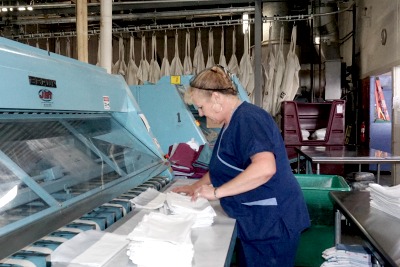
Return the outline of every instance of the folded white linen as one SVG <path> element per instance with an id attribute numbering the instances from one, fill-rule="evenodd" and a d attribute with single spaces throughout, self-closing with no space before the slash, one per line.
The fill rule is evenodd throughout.
<path id="1" fill-rule="evenodd" d="M 129 244 L 126 236 L 103 232 L 95 230 L 88 230 L 77 235 L 57 247 L 51 254 L 51 265 L 54 267 L 98 267 L 103 266 L 125 247 Z"/>
<path id="2" fill-rule="evenodd" d="M 171 242 L 171 243 L 178 244 L 183 243 L 191 232 L 191 228 L 195 221 L 195 216 L 191 214 L 166 215 L 162 213 L 152 212 L 144 216 L 142 220 L 134 229 L 128 236 L 128 240 L 140 241 L 144 241 L 151 240 Z"/>
<path id="3" fill-rule="evenodd" d="M 191 267 L 194 254 L 194 249 L 191 240 L 191 228 L 194 223 L 195 215 L 191 214 L 168 215 L 161 213 L 153 212 L 144 216 L 142 220 L 128 236 L 131 241 L 128 247 L 127 253 L 131 261 L 140 267 L 154 266 L 181 267 Z M 158 255 L 155 257 L 155 252 Z"/>
<path id="4" fill-rule="evenodd" d="M 152 209 L 157 209 L 162 207 L 163 206 L 166 199 L 166 194 L 160 192 L 152 188 L 148 188 L 148 189 L 140 194 L 136 197 L 130 200 L 137 208 Z"/>
<path id="5" fill-rule="evenodd" d="M 214 210 L 207 199 L 199 197 L 196 201 L 192 201 L 190 196 L 183 195 L 172 192 L 168 192 L 166 200 L 169 208 L 173 214 L 192 214 L 196 215 L 196 219 L 194 224 L 192 228 L 204 227 L 212 225 L 216 214 Z"/>

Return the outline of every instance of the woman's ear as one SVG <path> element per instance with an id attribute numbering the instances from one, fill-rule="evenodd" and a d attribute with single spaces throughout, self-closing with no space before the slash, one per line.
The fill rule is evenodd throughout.
<path id="1" fill-rule="evenodd" d="M 218 92 L 213 91 L 211 97 L 212 97 L 212 101 L 216 103 L 220 103 L 220 93 Z"/>

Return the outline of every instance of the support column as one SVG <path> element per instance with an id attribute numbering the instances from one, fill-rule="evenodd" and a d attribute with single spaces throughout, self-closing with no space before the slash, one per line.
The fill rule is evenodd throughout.
<path id="1" fill-rule="evenodd" d="M 101 0 L 100 5 L 101 3 L 100 14 L 101 12 L 100 23 L 100 66 L 105 68 L 109 74 L 111 73 L 112 65 L 112 0 Z"/>
<path id="2" fill-rule="evenodd" d="M 262 33 L 263 35 L 262 27 L 263 23 L 262 18 L 262 0 L 255 0 L 255 16 L 254 39 L 254 61 L 255 67 L 254 80 L 255 78 L 254 85 L 255 85 L 254 92 L 254 104 L 255 104 L 261 107 L 262 105 L 262 76 L 261 57 L 262 59 L 261 51 Z"/>
<path id="3" fill-rule="evenodd" d="M 88 63 L 88 19 L 87 4 L 87 0 L 80 0 L 76 2 L 76 17 L 77 39 L 77 44 L 78 60 Z"/>

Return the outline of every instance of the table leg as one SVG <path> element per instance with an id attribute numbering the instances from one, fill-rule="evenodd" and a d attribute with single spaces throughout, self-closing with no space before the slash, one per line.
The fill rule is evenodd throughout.
<path id="1" fill-rule="evenodd" d="M 380 163 L 378 163 L 377 166 L 377 184 L 381 183 L 380 182 Z"/>
<path id="2" fill-rule="evenodd" d="M 341 241 L 341 221 L 342 215 L 340 211 L 338 210 L 336 210 L 335 215 L 335 245 L 339 244 Z"/>

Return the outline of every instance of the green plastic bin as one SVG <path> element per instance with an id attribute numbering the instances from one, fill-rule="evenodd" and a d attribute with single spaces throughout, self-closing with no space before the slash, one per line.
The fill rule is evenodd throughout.
<path id="1" fill-rule="evenodd" d="M 295 174 L 296 177 L 301 187 L 307 206 L 310 215 L 311 223 L 311 227 L 302 233 L 299 246 L 296 257 L 296 266 L 319 267 L 324 261 L 321 255 L 324 250 L 333 246 L 334 246 L 334 215 L 333 204 L 329 197 L 329 191 L 350 191 L 350 188 L 342 176 L 333 175 Z"/>

